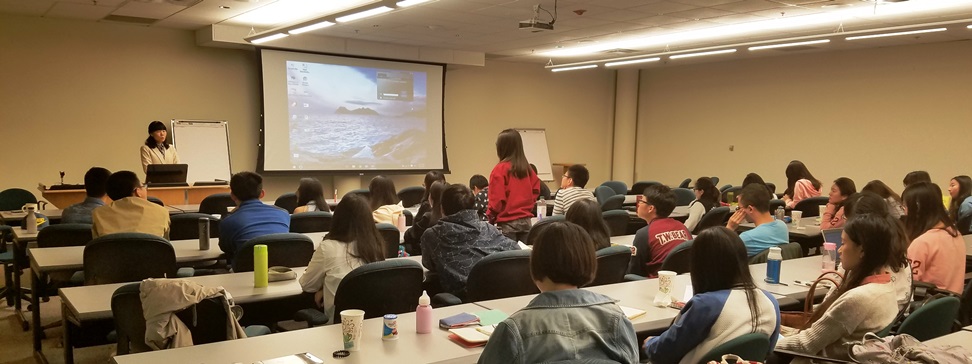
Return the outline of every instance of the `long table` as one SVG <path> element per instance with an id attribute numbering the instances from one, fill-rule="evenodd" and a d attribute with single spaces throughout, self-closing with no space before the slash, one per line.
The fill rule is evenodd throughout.
<path id="1" fill-rule="evenodd" d="M 227 185 L 213 185 L 209 186 L 192 186 L 170 187 L 148 187 L 148 195 L 158 198 L 168 205 L 191 204 L 198 204 L 207 196 L 218 193 L 228 193 L 231 188 Z M 83 189 L 59 190 L 53 190 L 45 189 L 41 191 L 43 198 L 55 206 L 62 209 L 67 207 L 73 204 L 82 202 L 86 197 L 86 191 Z"/>

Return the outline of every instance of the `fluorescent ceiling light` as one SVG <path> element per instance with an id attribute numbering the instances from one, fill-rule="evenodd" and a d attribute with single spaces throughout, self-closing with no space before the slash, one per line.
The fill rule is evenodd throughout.
<path id="1" fill-rule="evenodd" d="M 637 59 L 621 61 L 611 62 L 605 63 L 605 67 L 612 67 L 632 64 L 652 62 L 659 61 L 661 57 L 653 57 L 651 58 Z"/>
<path id="2" fill-rule="evenodd" d="M 858 36 L 848 37 L 844 39 L 849 40 L 854 40 L 875 38 L 888 37 L 916 34 L 928 33 L 935 32 L 946 31 L 948 28 L 934 28 L 932 29 L 925 29 L 919 30 L 898 32 L 877 34 Z"/>
<path id="3" fill-rule="evenodd" d="M 726 50 L 709 51 L 705 52 L 691 53 L 685 54 L 673 55 L 668 58 L 675 59 L 695 57 L 711 55 L 724 54 L 733 53 L 737 51 L 736 49 L 724 49 Z"/>
<path id="4" fill-rule="evenodd" d="M 771 49 L 797 46 L 817 44 L 828 43 L 831 41 L 828 39 L 821 39 L 823 40 L 818 40 L 799 42 L 779 44 L 749 47 L 748 50 L 752 51 L 755 50 Z"/>
<path id="5" fill-rule="evenodd" d="M 394 9 L 385 6 L 379 7 L 363 11 L 351 14 L 336 18 L 336 22 L 348 22 L 365 18 L 388 12 Z"/>
<path id="6" fill-rule="evenodd" d="M 278 0 L 277 1 L 252 10 L 228 20 L 228 22 L 256 26 L 270 26 L 301 21 L 307 19 L 332 14 L 377 2 L 378 0 Z"/>
<path id="7" fill-rule="evenodd" d="M 557 68 L 551 69 L 552 72 L 557 72 L 568 71 L 584 69 L 597 68 L 598 66 L 594 64 L 590 64 L 592 65 L 586 65 L 569 67 Z"/>
<path id="8" fill-rule="evenodd" d="M 645 36 L 581 46 L 551 50 L 539 54 L 549 57 L 567 57 L 593 54 L 613 49 L 643 49 L 649 47 L 675 45 L 696 41 L 715 40 L 752 34 L 776 35 L 781 32 L 810 28 L 817 29 L 839 25 L 852 19 L 874 20 L 907 14 L 913 14 L 928 11 L 945 9 L 958 6 L 969 6 L 969 0 L 911 0 L 906 2 L 892 3 L 883 3 L 877 6 L 857 6 L 808 15 L 787 17 L 768 20 L 748 22 L 653 36 Z"/>
<path id="9" fill-rule="evenodd" d="M 335 23 L 328 21 L 323 21 L 318 23 L 298 28 L 288 31 L 289 34 L 294 35 L 303 33 L 335 25 Z"/>
<path id="10" fill-rule="evenodd" d="M 251 40 L 250 43 L 255 44 L 259 44 L 279 39 L 289 36 L 285 33 L 275 33 L 275 34 Z"/>
<path id="11" fill-rule="evenodd" d="M 431 0 L 403 0 L 405 1 L 400 1 L 395 4 L 399 7 L 407 7 L 411 6 L 416 5 L 430 1 Z"/>
<path id="12" fill-rule="evenodd" d="M 972 29 L 972 25 L 968 25 L 970 26 L 967 26 L 967 29 Z"/>

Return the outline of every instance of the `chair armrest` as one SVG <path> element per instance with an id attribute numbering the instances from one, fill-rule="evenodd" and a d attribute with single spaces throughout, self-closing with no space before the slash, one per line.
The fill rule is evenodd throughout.
<path id="1" fill-rule="evenodd" d="M 247 337 L 254 337 L 258 336 L 267 335 L 271 333 L 269 327 L 262 325 L 252 325 L 244 328 L 244 332 Z"/>
<path id="2" fill-rule="evenodd" d="M 624 281 L 627 282 L 636 281 L 647 280 L 647 278 L 636 274 L 626 274 L 624 277 Z"/>
<path id="3" fill-rule="evenodd" d="M 439 293 L 432 297 L 432 304 L 434 308 L 443 307 L 458 305 L 464 303 L 458 297 L 452 294 L 448 293 Z"/>
<path id="4" fill-rule="evenodd" d="M 800 357 L 810 359 L 817 361 L 836 363 L 854 363 L 853 361 L 849 361 L 838 359 L 829 358 L 815 355 L 807 354 L 799 352 L 789 350 L 781 349 L 774 349 L 774 353 L 778 355 L 780 354 L 788 356 L 796 357 Z"/>
<path id="5" fill-rule="evenodd" d="M 316 309 L 311 308 L 309 309 L 304 309 L 300 310 L 295 314 L 294 319 L 296 321 L 307 322 L 309 327 L 320 326 L 325 324 L 328 322 L 328 318 L 327 314 Z"/>
<path id="6" fill-rule="evenodd" d="M 182 268 L 178 268 L 177 273 L 177 277 L 180 278 L 184 278 L 193 277 L 195 273 L 195 272 L 194 268 L 188 267 L 184 267 Z"/>

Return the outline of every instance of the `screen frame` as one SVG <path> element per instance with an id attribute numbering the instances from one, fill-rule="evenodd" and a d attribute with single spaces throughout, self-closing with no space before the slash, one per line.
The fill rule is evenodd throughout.
<path id="1" fill-rule="evenodd" d="M 351 175 L 377 174 L 396 175 L 420 175 L 432 171 L 440 171 L 445 174 L 451 174 L 448 156 L 448 146 L 446 142 L 446 121 L 445 116 L 447 64 L 441 63 L 394 59 L 388 58 L 351 55 L 335 53 L 300 50 L 276 47 L 258 47 L 254 51 L 260 76 L 258 80 L 261 103 L 258 152 L 256 170 L 259 174 L 267 176 L 297 176 L 311 174 Z M 441 121 L 442 169 L 361 169 L 339 170 L 304 169 L 298 170 L 265 170 L 266 136 L 266 104 L 263 68 L 263 54 L 264 50 L 273 51 L 278 51 L 346 58 L 418 64 L 441 67 L 441 83 L 442 96 Z"/>

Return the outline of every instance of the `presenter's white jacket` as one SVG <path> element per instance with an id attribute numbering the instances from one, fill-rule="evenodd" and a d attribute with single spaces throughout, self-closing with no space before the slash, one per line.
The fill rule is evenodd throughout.
<path id="1" fill-rule="evenodd" d="M 170 145 L 165 151 L 164 153 L 157 148 L 150 148 L 143 144 L 140 149 L 141 161 L 143 172 L 147 172 L 147 165 L 152 164 L 179 164 L 180 162 L 177 152 L 174 145 Z"/>

